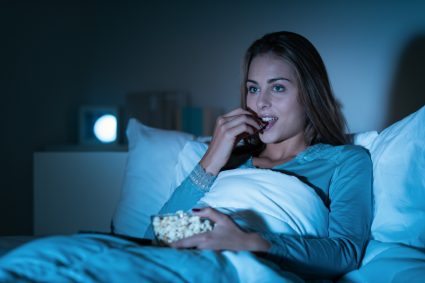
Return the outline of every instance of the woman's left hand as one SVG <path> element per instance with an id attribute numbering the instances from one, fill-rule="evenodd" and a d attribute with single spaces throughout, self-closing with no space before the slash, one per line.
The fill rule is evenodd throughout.
<path id="1" fill-rule="evenodd" d="M 248 233 L 241 230 L 233 221 L 230 217 L 212 208 L 203 208 L 198 211 L 194 209 L 192 214 L 209 219 L 215 223 L 214 228 L 212 231 L 192 236 L 175 242 L 171 244 L 171 247 L 176 248 L 191 248 L 215 250 L 234 250 L 263 251 L 267 251 L 271 245 L 268 242 L 255 233 Z"/>

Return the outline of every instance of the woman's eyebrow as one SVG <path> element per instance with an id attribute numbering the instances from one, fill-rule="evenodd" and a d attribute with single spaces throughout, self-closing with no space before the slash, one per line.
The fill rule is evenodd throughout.
<path id="1" fill-rule="evenodd" d="M 266 82 L 271 83 L 272 83 L 276 81 L 283 80 L 287 80 L 285 81 L 291 82 L 291 80 L 287 78 L 283 77 L 277 77 L 279 78 L 274 78 L 270 79 Z"/>
<path id="2" fill-rule="evenodd" d="M 284 80 L 289 82 L 293 82 L 289 79 L 284 77 L 280 77 L 276 78 L 273 78 L 268 80 L 267 83 L 269 83 L 269 84 L 280 80 Z M 258 84 L 258 82 L 255 82 L 257 81 L 251 79 L 247 79 L 246 83 L 247 82 L 248 84 L 248 82 L 256 84 Z"/>

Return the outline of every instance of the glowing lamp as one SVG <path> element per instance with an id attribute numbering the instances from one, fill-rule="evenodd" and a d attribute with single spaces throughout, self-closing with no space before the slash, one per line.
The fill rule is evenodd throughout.
<path id="1" fill-rule="evenodd" d="M 98 139 L 103 143 L 110 143 L 116 141 L 117 135 L 117 119 L 114 115 L 106 114 L 97 119 L 94 125 L 93 130 L 96 137 Z"/>
<path id="2" fill-rule="evenodd" d="M 88 106 L 84 106 L 80 108 L 79 128 L 79 138 L 80 144 L 86 145 L 107 144 L 114 144 L 118 143 L 118 112 L 117 108 L 113 107 L 104 107 Z"/>

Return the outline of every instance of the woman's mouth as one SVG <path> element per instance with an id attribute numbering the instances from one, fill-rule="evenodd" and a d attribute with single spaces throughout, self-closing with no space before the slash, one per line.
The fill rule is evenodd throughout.
<path id="1" fill-rule="evenodd" d="M 263 116 L 265 117 L 260 117 L 261 121 L 265 124 L 264 125 L 262 129 L 262 132 L 269 130 L 276 122 L 278 119 L 277 117 L 271 116 Z"/>

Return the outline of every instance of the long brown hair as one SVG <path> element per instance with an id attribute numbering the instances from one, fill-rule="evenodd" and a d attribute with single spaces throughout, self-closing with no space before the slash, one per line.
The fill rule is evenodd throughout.
<path id="1" fill-rule="evenodd" d="M 246 98 L 247 90 L 246 83 L 250 65 L 254 57 L 261 54 L 272 53 L 293 65 L 296 75 L 299 88 L 299 98 L 301 103 L 304 107 L 306 118 L 304 133 L 305 141 L 307 145 L 312 145 L 318 143 L 325 143 L 333 145 L 339 145 L 351 143 L 351 137 L 345 133 L 347 127 L 346 122 L 341 112 L 340 105 L 335 98 L 332 91 L 325 65 L 320 55 L 312 43 L 302 36 L 292 32 L 283 31 L 267 34 L 253 42 L 246 52 L 244 59 L 243 70 L 243 78 L 241 86 L 241 101 L 242 107 L 246 109 Z"/>

